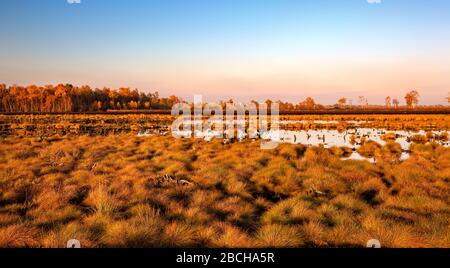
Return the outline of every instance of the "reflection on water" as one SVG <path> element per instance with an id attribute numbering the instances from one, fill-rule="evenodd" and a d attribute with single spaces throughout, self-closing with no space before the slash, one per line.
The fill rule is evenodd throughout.
<path id="1" fill-rule="evenodd" d="M 344 160 L 364 160 L 368 161 L 372 163 L 375 163 L 375 158 L 367 158 L 359 154 L 358 152 L 354 151 L 353 151 L 351 155 L 347 157 L 343 157 Z M 410 157 L 410 153 L 407 151 L 403 151 L 400 157 L 400 161 L 402 161 L 406 160 Z"/>
<path id="2" fill-rule="evenodd" d="M 271 130 L 263 132 L 252 133 L 258 138 L 281 143 L 298 144 L 302 144 L 308 146 L 315 146 L 322 145 L 326 148 L 337 147 L 347 147 L 352 148 L 353 152 L 347 159 L 375 161 L 374 159 L 367 159 L 356 152 L 363 142 L 363 140 L 372 140 L 383 146 L 386 142 L 382 139 L 383 135 L 388 133 L 395 138 L 395 142 L 401 145 L 402 151 L 401 160 L 405 160 L 409 158 L 409 150 L 412 136 L 419 135 L 427 136 L 427 132 L 422 130 L 420 131 L 390 131 L 382 129 L 362 128 L 353 128 L 343 131 L 322 129 L 318 130 Z M 217 138 L 223 138 L 221 131 L 209 131 L 197 133 L 197 138 L 202 138 L 207 141 Z M 236 140 L 242 140 L 249 137 L 248 133 L 241 131 L 237 131 Z M 181 137 L 192 137 L 192 131 L 179 131 L 175 133 Z M 434 135 L 438 136 L 447 131 L 430 131 Z M 446 147 L 450 146 L 448 141 L 436 141 Z M 331 121 L 324 121 L 320 123 L 334 123 Z M 279 122 L 282 124 L 286 122 Z M 229 140 L 224 139 L 225 142 Z"/>
<path id="3" fill-rule="evenodd" d="M 342 158 L 345 160 L 366 160 L 372 163 L 375 163 L 375 159 L 373 158 L 366 158 L 361 155 L 360 154 L 356 152 L 352 152 L 352 154 L 350 156 Z"/>
<path id="4" fill-rule="evenodd" d="M 343 122 L 332 120 L 285 120 L 281 120 L 277 122 L 281 125 L 285 125 L 302 124 L 311 124 L 326 125 L 330 125 L 334 124 L 336 125 Z M 372 121 L 364 120 L 359 121 L 353 120 L 346 120 L 348 121 L 343 121 L 347 124 L 355 126 L 358 126 L 365 123 L 369 123 Z"/>
<path id="5" fill-rule="evenodd" d="M 356 129 L 340 132 L 337 130 L 311 130 L 291 131 L 285 130 L 273 131 L 269 131 L 261 134 L 261 138 L 284 143 L 301 144 L 315 146 L 322 144 L 324 147 L 329 148 L 334 146 L 339 147 L 344 146 L 357 149 L 360 145 L 362 137 L 366 140 L 371 140 L 383 145 L 386 143 L 382 138 L 383 134 L 392 133 L 396 136 L 395 142 L 399 143 L 403 150 L 408 150 L 410 145 L 410 140 L 413 135 L 426 135 L 426 131 L 419 131 L 415 132 L 411 131 L 385 131 L 387 130 L 360 128 L 362 129 Z M 446 131 L 432 131 L 433 134 L 439 135 Z M 351 136 L 355 136 L 355 144 L 352 144 Z M 448 141 L 446 142 L 440 142 L 442 145 L 447 146 L 449 145 Z"/>
<path id="6" fill-rule="evenodd" d="M 280 130 L 275 132 L 271 131 L 262 134 L 261 138 L 283 143 L 302 144 L 309 146 L 313 146 L 322 145 L 326 148 L 337 147 L 348 147 L 353 149 L 353 153 L 346 159 L 363 160 L 368 160 L 374 163 L 374 159 L 366 159 L 355 151 L 361 146 L 362 139 L 375 141 L 381 145 L 386 143 L 382 138 L 383 135 L 387 133 L 391 133 L 395 135 L 395 140 L 401 147 L 403 151 L 400 160 L 405 160 L 409 158 L 409 150 L 411 142 L 410 140 L 413 135 L 426 135 L 426 131 L 388 131 L 380 129 L 372 129 L 362 128 L 360 129 L 354 129 L 341 132 L 334 130 L 312 130 L 294 131 Z M 447 141 L 438 141 L 442 145 L 448 147 L 450 143 Z M 440 135 L 447 131 L 431 131 L 435 135 Z M 354 136 L 354 141 L 350 138 Z"/>

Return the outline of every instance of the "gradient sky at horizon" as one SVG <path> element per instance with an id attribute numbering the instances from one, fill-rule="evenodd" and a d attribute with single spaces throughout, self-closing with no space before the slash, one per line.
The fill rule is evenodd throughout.
<path id="1" fill-rule="evenodd" d="M 367 0 L 107 0 L 81 0 L 81 4 L 70 4 L 65 0 L 2 0 L 0 6 L 0 82 L 8 84 L 53 84 L 61 82 L 79 85 L 87 84 L 93 87 L 112 87 L 127 86 L 146 91 L 158 90 L 162 96 L 174 94 L 190 101 L 194 94 L 203 94 L 206 100 L 215 100 L 231 97 L 245 101 L 252 99 L 263 101 L 268 98 L 298 102 L 310 95 L 322 103 L 334 103 L 339 97 L 347 96 L 356 104 L 358 95 L 365 95 L 371 103 L 382 103 L 387 94 L 402 101 L 404 94 L 411 89 L 417 89 L 421 94 L 423 104 L 445 104 L 450 85 L 450 0 L 384 0 L 379 4 L 369 4 Z"/>

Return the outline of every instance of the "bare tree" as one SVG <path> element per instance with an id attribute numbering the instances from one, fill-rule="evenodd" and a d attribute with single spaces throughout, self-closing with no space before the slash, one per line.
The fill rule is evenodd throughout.
<path id="1" fill-rule="evenodd" d="M 387 96 L 385 99 L 385 104 L 387 108 L 390 108 L 392 105 L 392 100 L 390 96 Z"/>
<path id="2" fill-rule="evenodd" d="M 367 98 L 363 96 L 359 96 L 358 98 L 360 106 L 364 107 L 367 106 L 368 106 L 368 102 Z"/>
<path id="3" fill-rule="evenodd" d="M 397 99 L 393 99 L 393 101 L 392 102 L 394 107 L 397 108 L 399 107 L 399 100 Z"/>

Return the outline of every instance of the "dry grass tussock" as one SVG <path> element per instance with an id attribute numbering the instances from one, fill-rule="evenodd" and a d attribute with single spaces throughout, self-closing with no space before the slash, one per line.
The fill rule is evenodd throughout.
<path id="1" fill-rule="evenodd" d="M 208 143 L 200 140 L 176 139 L 167 136 L 137 137 L 131 134 L 119 136 L 30 138 L 2 138 L 0 145 L 0 247 L 64 247 L 67 239 L 78 238 L 85 247 L 363 247 L 368 239 L 377 238 L 386 247 L 450 247 L 449 223 L 450 213 L 450 149 L 418 137 L 411 149 L 411 157 L 405 161 L 399 161 L 399 146 L 385 137 L 388 142 L 384 147 L 368 140 L 359 152 L 377 160 L 375 164 L 365 161 L 342 161 L 339 157 L 347 152 L 348 148 L 305 147 L 300 145 L 281 145 L 273 150 L 259 150 L 259 142 L 246 141 L 227 145 L 217 140 Z"/>

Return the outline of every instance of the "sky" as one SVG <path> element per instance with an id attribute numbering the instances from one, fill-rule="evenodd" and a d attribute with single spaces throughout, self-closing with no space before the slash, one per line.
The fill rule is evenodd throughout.
<path id="1" fill-rule="evenodd" d="M 175 95 L 192 101 L 194 94 L 202 94 L 205 100 L 214 101 L 230 98 L 245 101 L 253 99 L 263 101 L 267 98 L 298 102 L 310 95 L 320 103 L 331 104 L 341 97 L 347 97 L 357 103 L 358 96 L 366 96 L 370 103 L 382 103 L 387 95 L 402 100 L 406 92 L 413 89 L 420 91 L 422 104 L 445 104 L 450 88 L 450 1 L 446 0 L 82 0 L 78 3 L 69 3 L 78 0 L 1 0 L 0 8 L 0 83 L 25 85 L 34 84 L 41 85 L 63 83 L 115 88 L 125 86 L 149 92 L 159 91 L 162 96 Z"/>

